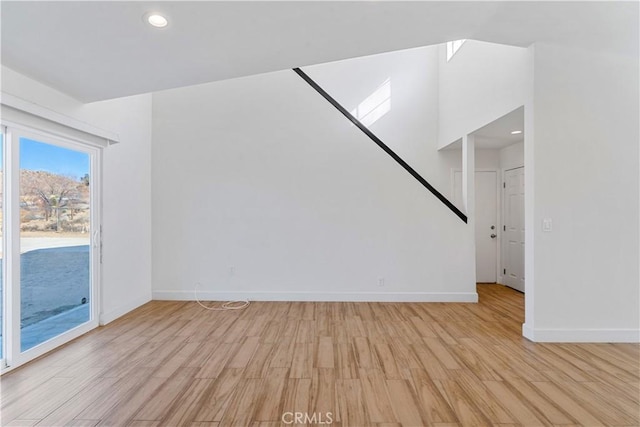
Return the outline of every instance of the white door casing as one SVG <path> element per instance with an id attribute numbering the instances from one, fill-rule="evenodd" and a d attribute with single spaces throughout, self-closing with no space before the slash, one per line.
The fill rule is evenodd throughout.
<path id="1" fill-rule="evenodd" d="M 525 238 L 524 215 L 524 167 L 517 168 L 505 171 L 504 178 L 503 198 L 504 202 L 504 225 L 503 229 L 504 237 L 503 256 L 504 264 L 503 277 L 504 284 L 517 290 L 524 292 L 524 250 Z"/>

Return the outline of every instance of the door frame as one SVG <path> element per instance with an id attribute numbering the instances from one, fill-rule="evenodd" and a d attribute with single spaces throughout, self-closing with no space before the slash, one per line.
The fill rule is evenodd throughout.
<path id="1" fill-rule="evenodd" d="M 496 251 L 496 277 L 497 283 L 502 284 L 502 271 L 501 267 L 502 263 L 502 231 L 499 226 L 502 222 L 502 197 L 501 184 L 503 181 L 503 171 L 498 168 L 476 168 L 474 172 L 474 186 L 475 184 L 475 173 L 480 172 L 496 172 L 496 231 L 497 236 Z M 463 173 L 461 168 L 451 168 L 450 173 L 451 200 L 455 200 L 455 195 L 456 191 L 455 184 L 455 172 Z M 474 236 L 474 256 L 476 253 L 476 248 L 475 233 Z M 473 219 L 475 225 L 475 216 Z"/>
<path id="2" fill-rule="evenodd" d="M 506 219 L 506 202 L 505 204 L 506 197 L 504 197 L 506 192 L 506 172 L 509 171 L 519 169 L 523 169 L 526 167 L 524 165 L 515 167 L 505 168 L 501 170 L 502 177 L 501 182 L 503 185 L 500 192 L 502 203 L 501 209 L 502 213 L 501 219 L 502 218 Z M 507 260 L 506 254 L 507 250 L 506 245 L 506 240 L 503 240 L 500 244 L 501 259 Z M 503 274 L 502 273 L 503 269 L 506 269 L 506 263 L 505 265 L 501 265 L 499 269 L 500 277 L 503 278 Z M 526 213 L 523 208 L 523 223 L 526 233 L 526 223 L 524 219 Z M 513 288 L 503 283 L 500 283 L 504 286 L 513 289 Z M 506 220 L 502 225 L 506 228 Z M 525 195 L 526 193 L 526 182 L 525 180 Z M 501 233 L 506 232 L 502 230 L 500 230 Z M 523 266 L 523 275 L 524 273 L 524 263 Z M 523 250 L 526 251 L 526 245 Z M 526 255 L 525 257 L 525 264 L 526 262 Z M 526 275 L 525 277 L 525 284 L 526 282 Z"/>
<path id="3" fill-rule="evenodd" d="M 3 255 L 4 259 L 3 278 L 3 305 L 5 310 L 3 320 L 3 357 L 4 365 L 0 367 L 0 375 L 8 372 L 86 333 L 99 325 L 102 290 L 101 277 L 102 179 L 102 149 L 92 144 L 10 121 L 3 120 L 1 124 L 5 129 L 3 145 L 4 196 L 3 205 Z M 20 307 L 20 205 L 19 200 L 20 146 L 19 137 L 36 138 L 40 142 L 88 154 L 90 161 L 91 226 L 90 243 L 90 276 L 91 282 L 90 317 L 88 321 L 21 353 L 20 324 L 20 310 L 12 310 L 12 307 Z"/>

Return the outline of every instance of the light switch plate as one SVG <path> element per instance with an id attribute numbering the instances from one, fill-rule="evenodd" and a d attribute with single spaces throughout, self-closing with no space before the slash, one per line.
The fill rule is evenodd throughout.
<path id="1" fill-rule="evenodd" d="M 552 220 L 551 218 L 544 218 L 542 222 L 542 231 L 545 232 L 551 232 L 553 227 Z"/>

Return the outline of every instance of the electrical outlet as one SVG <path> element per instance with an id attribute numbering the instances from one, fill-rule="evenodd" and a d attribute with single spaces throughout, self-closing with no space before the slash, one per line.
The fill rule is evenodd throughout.
<path id="1" fill-rule="evenodd" d="M 380 287 L 384 287 L 385 285 L 385 279 L 382 277 L 378 279 L 378 286 Z"/>
<path id="2" fill-rule="evenodd" d="M 235 274 L 235 268 L 234 266 L 230 266 L 229 269 L 229 275 L 232 276 Z"/>

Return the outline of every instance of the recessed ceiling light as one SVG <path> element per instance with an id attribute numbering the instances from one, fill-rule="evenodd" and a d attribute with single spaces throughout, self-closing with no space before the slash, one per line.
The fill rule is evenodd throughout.
<path id="1" fill-rule="evenodd" d="M 156 13 L 152 13 L 147 16 L 146 19 L 149 24 L 155 27 L 160 28 L 166 27 L 168 25 L 168 21 L 165 17 L 161 15 Z"/>
<path id="2" fill-rule="evenodd" d="M 520 130 L 515 130 L 510 133 L 513 135 L 521 134 L 523 132 Z"/>

